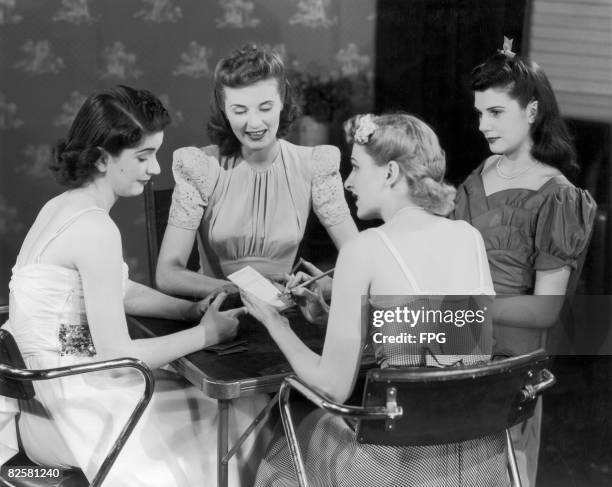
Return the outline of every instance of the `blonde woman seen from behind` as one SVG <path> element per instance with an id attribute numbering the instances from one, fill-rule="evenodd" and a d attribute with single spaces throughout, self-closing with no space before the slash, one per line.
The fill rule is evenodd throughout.
<path id="1" fill-rule="evenodd" d="M 489 295 L 493 290 L 481 235 L 467 223 L 448 220 L 443 216 L 452 210 L 455 189 L 444 183 L 445 163 L 444 154 L 432 129 L 416 117 L 404 114 L 367 115 L 354 118 L 345 127 L 352 146 L 352 171 L 344 185 L 356 199 L 357 216 L 362 219 L 383 219 L 383 226 L 365 231 L 341 248 L 336 267 L 323 354 L 314 353 L 297 338 L 284 318 L 269 306 L 248 294 L 243 299 L 249 313 L 262 322 L 288 359 L 299 378 L 335 402 L 346 402 L 354 387 L 364 343 L 373 343 L 377 361 L 381 367 L 450 366 L 488 361 L 493 346 L 490 322 L 477 330 L 462 329 L 447 346 L 457 352 L 451 356 L 434 347 L 373 338 L 376 333 L 386 336 L 405 329 L 406 325 L 395 321 L 378 328 L 372 323 L 362 323 L 362 297 L 367 295 L 370 310 L 388 310 L 401 306 L 416 310 L 426 305 L 431 295 Z M 490 487 L 507 485 L 504 439 L 499 435 L 451 445 L 435 445 L 424 447 L 394 447 L 358 444 L 354 430 L 342 419 L 317 411 L 307 417 L 297 429 L 308 475 L 314 485 L 341 486 L 453 485 Z M 256 486 L 296 485 L 295 477 L 285 438 L 280 438 L 270 448 L 258 472 Z M 316 316 L 321 314 L 311 310 L 307 315 Z"/>

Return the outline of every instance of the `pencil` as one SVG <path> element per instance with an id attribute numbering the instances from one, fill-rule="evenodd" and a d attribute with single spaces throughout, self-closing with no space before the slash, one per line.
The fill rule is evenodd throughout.
<path id="1" fill-rule="evenodd" d="M 290 272 L 290 274 L 294 274 L 297 271 L 304 261 L 304 260 L 301 256 L 293 267 Z"/>

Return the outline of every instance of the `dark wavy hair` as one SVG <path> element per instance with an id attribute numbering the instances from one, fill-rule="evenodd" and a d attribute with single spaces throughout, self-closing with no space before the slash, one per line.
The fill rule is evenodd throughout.
<path id="1" fill-rule="evenodd" d="M 149 91 L 136 89 L 122 85 L 94 93 L 87 98 L 77 113 L 66 138 L 57 142 L 53 150 L 53 157 L 49 168 L 60 185 L 77 188 L 92 180 L 98 172 L 96 164 L 105 151 L 113 156 L 118 156 L 124 149 L 137 146 L 143 137 L 163 130 L 171 121 L 170 116 L 161 101 Z"/>
<path id="2" fill-rule="evenodd" d="M 530 132 L 533 142 L 531 154 L 536 160 L 543 162 L 558 169 L 566 175 L 574 174 L 579 168 L 576 162 L 576 156 L 572 139 L 560 114 L 556 98 L 550 83 L 544 71 L 534 62 L 523 59 L 517 55 L 513 57 L 508 56 L 502 52 L 498 52 L 472 70 L 471 75 L 471 90 L 476 91 L 484 91 L 490 88 L 498 88 L 506 90 L 510 97 L 517 100 L 521 107 L 525 108 L 530 101 L 534 100 L 538 102 L 537 112 L 534 122 L 530 127 Z"/>
<path id="3" fill-rule="evenodd" d="M 239 49 L 233 50 L 229 56 L 220 60 L 217 64 L 214 75 L 214 87 L 211 102 L 211 115 L 207 126 L 207 130 L 211 141 L 219 146 L 219 151 L 222 156 L 236 157 L 240 154 L 241 145 L 234 133 L 224 112 L 224 87 L 236 88 L 250 85 L 258 81 L 273 78 L 277 80 L 280 95 L 283 105 L 281 112 L 277 135 L 281 137 L 288 133 L 292 123 L 299 115 L 299 107 L 288 79 L 286 71 L 282 58 L 276 53 L 249 42 Z"/>

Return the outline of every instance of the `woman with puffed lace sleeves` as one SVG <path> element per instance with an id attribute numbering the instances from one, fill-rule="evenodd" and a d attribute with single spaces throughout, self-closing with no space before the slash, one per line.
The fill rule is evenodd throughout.
<path id="1" fill-rule="evenodd" d="M 232 289 L 228 275 L 249 265 L 272 280 L 281 280 L 290 271 L 304 233 L 309 212 L 312 208 L 338 248 L 358 233 L 348 210 L 339 173 L 340 154 L 337 148 L 329 146 L 303 147 L 282 139 L 297 116 L 297 109 L 281 58 L 276 54 L 254 45 L 246 45 L 220 61 L 215 72 L 215 86 L 211 104 L 212 114 L 207 129 L 214 144 L 203 148 L 187 147 L 175 151 L 173 166 L 176 182 L 168 224 L 160 251 L 156 275 L 158 286 L 169 293 L 202 297 L 212 296 L 221 289 Z M 185 266 L 197 235 L 200 245 L 200 272 L 188 271 Z"/>

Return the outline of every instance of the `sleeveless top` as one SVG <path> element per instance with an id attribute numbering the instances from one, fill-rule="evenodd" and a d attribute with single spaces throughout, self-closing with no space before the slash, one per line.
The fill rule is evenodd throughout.
<path id="1" fill-rule="evenodd" d="M 47 239 L 36 253 L 32 263 L 14 266 L 9 284 L 9 319 L 2 327 L 9 331 L 15 339 L 22 355 L 29 368 L 50 368 L 71 365 L 77 363 L 95 361 L 95 350 L 87 322 L 81 278 L 77 270 L 53 264 L 40 263 L 42 255 L 50 243 L 63 232 L 82 215 L 94 211 L 107 212 L 99 207 L 90 207 L 77 212 L 69 218 Z M 12 457 L 18 450 L 16 431 L 14 417 L 20 410 L 16 400 L 0 396 L 0 465 Z M 127 286 L 128 272 L 127 265 L 123 262 L 123 288 L 124 294 Z"/>
<path id="2" fill-rule="evenodd" d="M 387 322 L 381 327 L 369 326 L 369 337 L 374 349 L 376 361 L 382 367 L 426 366 L 443 367 L 457 365 L 469 365 L 488 361 L 492 351 L 492 324 L 485 311 L 483 323 L 467 324 L 464 318 L 467 311 L 475 313 L 479 310 L 486 309 L 494 294 L 494 290 L 486 284 L 485 268 L 486 256 L 481 238 L 475 229 L 471 228 L 478 254 L 478 275 L 479 285 L 475 288 L 463 291 L 461 295 L 449 295 L 436 291 L 426 291 L 421 288 L 410 269 L 393 243 L 379 227 L 371 230 L 378 236 L 397 263 L 413 290 L 410 296 L 384 296 L 369 300 L 371 314 L 377 310 L 384 311 L 400 309 L 408 313 L 415 312 L 418 317 L 414 326 L 399 321 Z M 443 334 L 444 344 L 437 341 L 419 343 L 421 332 Z M 402 337 L 408 341 L 406 334 L 414 334 L 416 343 L 387 339 L 391 337 Z M 428 320 L 426 316 L 435 317 L 449 317 L 443 320 Z"/>
<path id="3" fill-rule="evenodd" d="M 92 357 L 96 354 L 88 326 L 81 278 L 78 270 L 41 262 L 41 257 L 48 245 L 52 242 L 82 215 L 95 211 L 107 212 L 99 207 L 90 207 L 77 212 L 65 221 L 35 252 L 33 262 L 14 266 L 9 284 L 9 320 L 7 324 L 17 343 L 24 358 L 33 355 L 44 353 L 59 356 Z M 127 265 L 123 262 L 123 293 L 126 289 L 128 276 Z"/>

